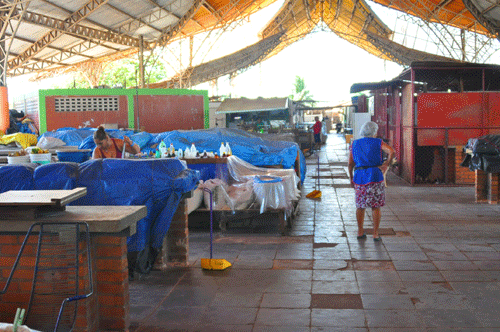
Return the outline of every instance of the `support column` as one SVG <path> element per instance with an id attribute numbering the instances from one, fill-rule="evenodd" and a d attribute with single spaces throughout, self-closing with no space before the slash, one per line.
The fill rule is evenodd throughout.
<path id="1" fill-rule="evenodd" d="M 144 65 L 144 42 L 143 37 L 141 34 L 139 37 L 139 86 L 140 88 L 144 88 L 145 84 L 144 83 L 145 72 Z"/>

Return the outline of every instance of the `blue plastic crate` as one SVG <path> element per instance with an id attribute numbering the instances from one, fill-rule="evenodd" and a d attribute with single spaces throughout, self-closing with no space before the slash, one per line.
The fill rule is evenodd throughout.
<path id="1" fill-rule="evenodd" d="M 91 154 L 92 150 L 88 149 L 82 149 L 82 150 L 60 151 L 56 151 L 59 161 L 64 162 L 72 162 L 81 163 L 87 161 L 91 156 Z"/>

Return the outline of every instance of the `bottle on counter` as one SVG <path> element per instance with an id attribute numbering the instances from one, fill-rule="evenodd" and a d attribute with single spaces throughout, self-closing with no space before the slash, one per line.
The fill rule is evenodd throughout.
<path id="1" fill-rule="evenodd" d="M 197 154 L 197 150 L 194 143 L 192 143 L 190 150 L 190 156 L 191 158 L 195 158 Z"/>
<path id="2" fill-rule="evenodd" d="M 161 158 L 165 158 L 167 155 L 167 149 L 166 144 L 162 141 L 161 141 L 158 147 L 159 150 L 161 155 Z"/>
<path id="3" fill-rule="evenodd" d="M 226 154 L 227 156 L 231 156 L 232 155 L 232 151 L 228 142 L 226 142 L 226 147 L 225 145 L 226 150 Z"/>
<path id="4" fill-rule="evenodd" d="M 183 150 L 180 148 L 179 148 L 177 153 L 177 157 L 179 158 L 183 158 Z"/>
<path id="5" fill-rule="evenodd" d="M 190 151 L 191 150 L 187 147 L 186 146 L 183 156 L 185 158 L 191 158 Z"/>
<path id="6" fill-rule="evenodd" d="M 227 153 L 226 147 L 224 146 L 224 142 L 221 142 L 221 145 L 219 149 L 219 155 L 222 157 L 226 157 Z"/>

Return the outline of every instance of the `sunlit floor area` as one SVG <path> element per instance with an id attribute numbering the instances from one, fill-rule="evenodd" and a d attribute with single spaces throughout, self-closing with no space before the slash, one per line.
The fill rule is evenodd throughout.
<path id="1" fill-rule="evenodd" d="M 389 173 L 386 206 L 382 208 L 381 241 L 376 243 L 370 235 L 371 217 L 368 211 L 365 225 L 369 237 L 363 240 L 357 240 L 354 195 L 347 174 L 348 151 L 343 135 L 331 133 L 321 150 L 307 159 L 307 176 L 299 203 L 299 212 L 292 222 L 292 227 L 286 236 L 281 235 L 271 219 L 263 232 L 251 225 L 230 227 L 225 233 L 216 230 L 213 249 L 214 258 L 225 258 L 233 265 L 225 271 L 203 271 L 200 266 L 200 259 L 209 257 L 209 232 L 197 230 L 190 231 L 189 246 L 189 266 L 155 270 L 148 275 L 130 281 L 131 332 L 180 331 L 342 331 L 350 332 L 379 331 L 389 332 L 500 331 L 500 206 L 475 202 L 473 187 L 412 187 L 394 175 Z M 305 194 L 318 189 L 323 193 L 320 200 L 306 199 Z"/>

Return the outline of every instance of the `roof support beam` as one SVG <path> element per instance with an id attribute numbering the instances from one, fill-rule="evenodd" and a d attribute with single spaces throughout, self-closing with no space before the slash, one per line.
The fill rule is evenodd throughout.
<path id="1" fill-rule="evenodd" d="M 81 56 L 90 59 L 95 59 L 95 57 L 91 57 L 83 54 L 85 52 L 93 48 L 101 45 L 102 44 L 88 40 L 67 49 L 66 49 L 55 55 L 45 58 L 39 63 L 36 62 L 28 65 L 23 64 L 24 68 L 21 70 L 17 70 L 17 68 L 9 68 L 10 74 L 14 75 L 20 75 L 28 73 L 34 71 L 38 71 L 47 67 L 47 64 L 53 62 L 61 62 L 74 56 Z"/>
<path id="2" fill-rule="evenodd" d="M 21 66 L 24 63 L 36 55 L 48 45 L 63 35 L 63 31 L 54 29 L 46 34 L 36 42 L 18 56 L 13 59 L 8 61 L 8 65 L 9 69 L 14 69 Z M 72 27 L 110 0 L 90 0 L 83 6 L 76 11 L 65 20 L 65 27 L 71 28 Z"/>
<path id="3" fill-rule="evenodd" d="M 98 40 L 105 41 L 127 46 L 138 46 L 139 42 L 137 38 L 122 34 L 119 34 L 109 31 L 100 30 L 77 24 L 71 26 L 67 26 L 67 21 L 58 19 L 44 15 L 31 12 L 26 12 L 23 16 L 23 21 L 29 23 L 49 28 L 73 35 L 80 38 L 89 39 L 89 38 Z"/>
<path id="4" fill-rule="evenodd" d="M 156 31 L 161 33 L 163 31 L 151 25 L 146 22 L 144 22 L 141 18 L 137 18 L 116 7 L 108 3 L 107 6 L 120 13 L 128 17 L 134 21 L 137 21 L 137 23 L 139 26 L 144 25 Z"/>

